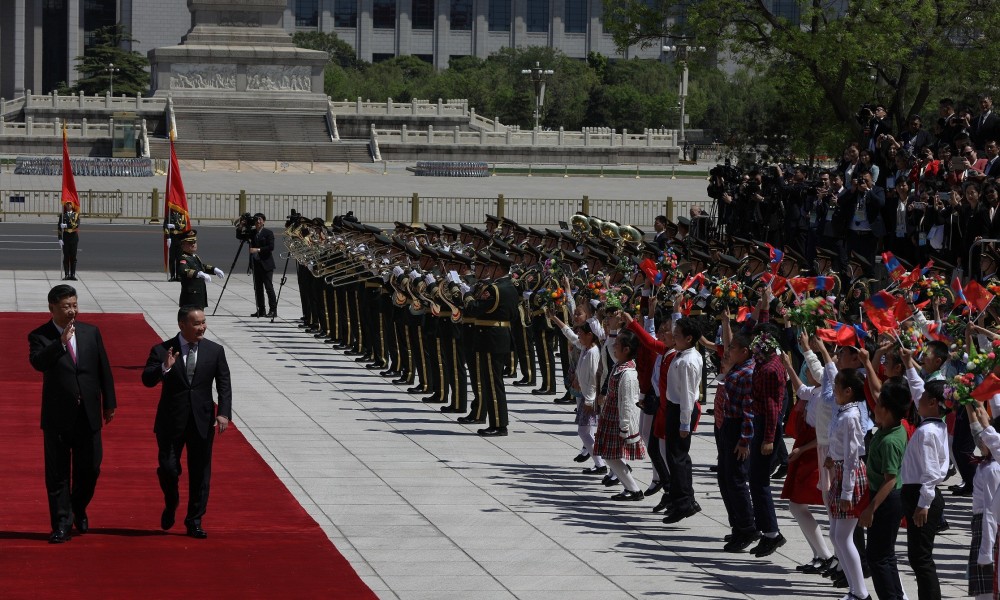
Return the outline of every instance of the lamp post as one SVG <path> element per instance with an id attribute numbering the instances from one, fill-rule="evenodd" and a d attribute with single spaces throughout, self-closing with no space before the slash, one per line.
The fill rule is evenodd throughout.
<path id="1" fill-rule="evenodd" d="M 114 78 L 114 74 L 120 71 L 120 69 L 115 67 L 114 63 L 109 63 L 105 69 L 109 73 L 110 79 L 110 88 L 109 92 L 112 97 L 114 96 L 114 90 L 113 86 Z"/>
<path id="2" fill-rule="evenodd" d="M 535 67 L 531 69 L 523 69 L 520 74 L 529 75 L 534 85 L 535 94 L 534 125 L 535 130 L 539 129 L 540 109 L 544 102 L 545 86 L 545 77 L 553 75 L 554 71 L 550 69 L 542 69 L 537 61 Z"/>
<path id="3" fill-rule="evenodd" d="M 688 57 L 689 53 L 694 51 L 703 52 L 707 49 L 703 46 L 691 46 L 685 42 L 682 42 L 677 45 L 664 45 L 662 49 L 664 53 L 674 54 L 677 62 L 681 64 L 683 69 L 682 76 L 679 87 L 680 119 L 680 137 L 679 144 L 683 146 L 686 140 L 685 135 L 685 109 L 688 86 Z"/>

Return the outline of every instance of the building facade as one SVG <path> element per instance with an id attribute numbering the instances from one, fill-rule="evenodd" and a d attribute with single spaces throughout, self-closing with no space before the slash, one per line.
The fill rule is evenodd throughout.
<path id="1" fill-rule="evenodd" d="M 544 46 L 557 49 L 571 57 L 584 59 L 590 51 L 613 57 L 662 58 L 659 44 L 646 49 L 631 48 L 623 55 L 618 52 L 610 35 L 603 30 L 603 0 L 289 0 L 284 19 L 285 30 L 332 32 L 353 46 L 361 60 L 375 62 L 402 55 L 415 55 L 443 70 L 454 56 L 475 56 L 484 58 L 504 47 Z M 186 0 L 0 0 L 0 97 L 13 98 L 30 89 L 34 93 L 48 93 L 64 82 L 71 85 L 77 80 L 76 60 L 94 40 L 93 32 L 100 27 L 120 23 L 126 26 L 136 40 L 131 49 L 144 54 L 153 48 L 176 45 L 192 26 Z"/>

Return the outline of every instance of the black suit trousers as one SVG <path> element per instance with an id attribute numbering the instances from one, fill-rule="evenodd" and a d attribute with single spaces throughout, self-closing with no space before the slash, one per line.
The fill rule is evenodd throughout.
<path id="1" fill-rule="evenodd" d="M 680 426 L 680 405 L 667 401 L 666 420 L 666 446 L 667 454 L 665 458 L 670 475 L 670 498 L 675 510 L 687 510 L 691 508 L 694 502 L 694 496 L 692 476 L 692 462 L 690 457 L 691 435 L 683 438 L 678 434 Z"/>
<path id="2" fill-rule="evenodd" d="M 265 290 L 267 295 L 267 300 L 272 311 L 276 309 L 277 301 L 273 286 L 273 270 L 265 270 L 259 261 L 252 259 L 253 269 L 253 277 L 256 306 L 259 313 L 265 313 L 264 296 Z"/>
<path id="3" fill-rule="evenodd" d="M 176 508 L 179 503 L 178 481 L 182 471 L 180 460 L 182 452 L 186 446 L 189 489 L 189 497 L 185 525 L 199 524 L 206 511 L 209 494 L 211 471 L 212 450 L 215 431 L 214 427 L 209 427 L 207 438 L 202 438 L 199 434 L 192 414 L 184 430 L 174 435 L 157 434 L 158 454 L 158 467 L 157 474 L 167 507 Z"/>
<path id="4" fill-rule="evenodd" d="M 904 484 L 901 490 L 901 500 L 903 513 L 909 524 L 906 532 L 908 557 L 910 565 L 916 577 L 919 600 L 938 600 L 942 597 L 933 554 L 935 536 L 943 515 L 944 502 L 940 490 L 935 490 L 935 496 L 929 508 L 927 521 L 923 527 L 915 527 L 913 519 L 919 499 L 919 484 Z"/>
<path id="5" fill-rule="evenodd" d="M 51 525 L 52 529 L 72 525 L 74 514 L 78 516 L 84 513 L 94 495 L 103 455 L 101 431 L 92 431 L 84 410 L 80 406 L 73 428 L 68 431 L 43 430 L 45 477 Z"/>

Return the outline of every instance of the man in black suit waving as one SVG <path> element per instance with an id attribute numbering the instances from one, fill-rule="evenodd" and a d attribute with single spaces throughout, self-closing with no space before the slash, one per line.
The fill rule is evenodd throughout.
<path id="1" fill-rule="evenodd" d="M 178 481 L 181 471 L 180 456 L 186 446 L 189 483 L 189 497 L 185 523 L 188 536 L 201 539 L 208 537 L 200 525 L 208 502 L 213 441 L 217 425 L 221 436 L 231 420 L 231 386 L 230 373 L 223 346 L 203 338 L 208 325 L 203 310 L 197 307 L 180 307 L 178 314 L 179 335 L 156 345 L 152 348 L 142 375 L 143 385 L 152 387 L 163 381 L 154 426 L 158 447 L 158 477 L 165 501 L 165 508 L 161 517 L 161 528 L 168 531 L 173 525 L 179 500 Z M 218 397 L 218 408 L 213 400 L 212 387 L 214 381 Z"/>
<path id="2" fill-rule="evenodd" d="M 86 509 L 94 494 L 102 460 L 101 427 L 113 419 L 116 407 L 116 396 L 109 362 L 98 327 L 76 321 L 78 307 L 76 290 L 70 285 L 58 285 L 50 290 L 47 300 L 52 319 L 29 334 L 30 363 L 34 369 L 43 373 L 41 422 L 44 442 L 45 476 L 51 524 L 50 543 L 63 543 L 71 538 L 71 526 L 75 524 L 79 533 L 87 533 L 89 525 Z"/>
<path id="3" fill-rule="evenodd" d="M 275 262 L 273 256 L 275 242 L 273 233 L 264 226 L 267 217 L 262 213 L 254 214 L 256 232 L 250 242 L 250 249 L 256 305 L 257 311 L 250 316 L 255 317 L 267 317 L 274 318 L 276 314 L 276 305 L 277 301 L 273 287 L 273 273 L 275 269 Z M 270 310 L 265 314 L 264 295 L 265 289 Z"/>

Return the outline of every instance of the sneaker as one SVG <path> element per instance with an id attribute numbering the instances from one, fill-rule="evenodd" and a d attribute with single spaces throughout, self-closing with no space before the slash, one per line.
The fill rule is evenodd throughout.
<path id="1" fill-rule="evenodd" d="M 765 557 L 772 554 L 787 542 L 787 541 L 780 532 L 777 537 L 771 538 L 765 536 L 761 536 L 759 544 L 751 551 L 751 554 L 759 558 Z"/>

